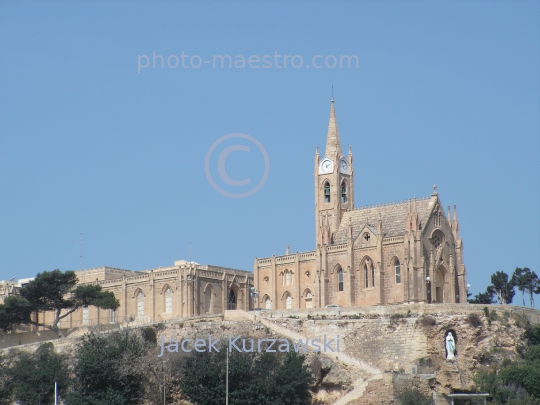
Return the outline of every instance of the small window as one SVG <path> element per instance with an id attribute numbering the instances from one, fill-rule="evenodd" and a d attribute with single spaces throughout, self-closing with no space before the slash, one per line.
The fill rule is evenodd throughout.
<path id="1" fill-rule="evenodd" d="M 347 186 L 345 181 L 343 181 L 341 185 L 341 201 L 342 203 L 346 203 L 347 201 Z"/>
<path id="2" fill-rule="evenodd" d="M 375 285 L 375 272 L 373 262 L 371 265 L 372 284 L 372 287 L 376 286 Z"/>
<path id="3" fill-rule="evenodd" d="M 88 324 L 89 322 L 89 309 L 90 308 L 86 307 L 84 308 L 83 309 L 83 324 Z"/>
<path id="4" fill-rule="evenodd" d="M 338 272 L 338 291 L 344 291 L 343 273 L 343 271 L 341 268 Z"/>
<path id="5" fill-rule="evenodd" d="M 396 260 L 395 265 L 395 280 L 396 284 L 400 284 L 401 282 L 401 276 L 400 261 L 398 260 Z"/>
<path id="6" fill-rule="evenodd" d="M 289 294 L 289 296 L 287 296 L 286 301 L 286 309 L 292 309 L 292 298 Z"/>
<path id="7" fill-rule="evenodd" d="M 286 285 L 290 285 L 291 283 L 291 273 L 290 271 L 286 271 L 285 274 L 285 283 Z"/>
<path id="8" fill-rule="evenodd" d="M 265 302 L 265 308 L 268 310 L 272 309 L 271 308 L 271 302 L 270 298 L 267 298 Z"/>
<path id="9" fill-rule="evenodd" d="M 330 186 L 329 182 L 326 182 L 324 186 L 324 189 L 325 203 L 330 203 Z"/>
<path id="10" fill-rule="evenodd" d="M 116 311 L 114 309 L 110 309 L 109 312 L 109 323 L 114 324 L 116 323 Z"/>
<path id="11" fill-rule="evenodd" d="M 172 290 L 169 288 L 168 288 L 165 293 L 165 312 L 168 313 L 172 313 Z"/>

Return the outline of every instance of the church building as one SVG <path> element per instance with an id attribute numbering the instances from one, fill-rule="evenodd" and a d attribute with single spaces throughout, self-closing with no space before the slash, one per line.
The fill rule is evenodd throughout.
<path id="1" fill-rule="evenodd" d="M 466 272 L 463 262 L 463 245 L 460 237 L 456 205 L 451 216 L 450 205 L 446 215 L 435 186 L 432 194 L 428 197 L 361 207 L 354 207 L 354 167 L 352 150 L 343 156 L 333 100 L 332 98 L 325 153 L 321 156 L 316 151 L 314 169 L 315 191 L 315 250 L 260 259 L 254 259 L 254 284 L 258 294 L 256 307 L 272 309 L 320 308 L 330 305 L 347 307 L 407 303 L 467 303 Z"/>

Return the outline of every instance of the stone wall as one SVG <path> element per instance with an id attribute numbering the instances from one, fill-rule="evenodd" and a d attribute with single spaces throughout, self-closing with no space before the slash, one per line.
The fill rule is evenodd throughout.
<path id="1" fill-rule="evenodd" d="M 472 313 L 482 313 L 485 306 L 490 310 L 495 310 L 499 312 L 508 311 L 515 313 L 522 313 L 528 318 L 531 323 L 540 323 L 540 310 L 520 307 L 509 305 L 502 305 L 494 304 L 490 305 L 480 304 L 420 304 L 406 304 L 371 306 L 363 306 L 353 307 L 298 309 L 287 310 L 257 311 L 257 315 L 267 318 L 279 318 L 292 316 L 302 318 L 319 318 L 324 316 L 328 319 L 333 318 L 361 316 L 362 317 L 368 316 L 390 317 L 397 314 L 407 314 L 410 310 L 410 314 L 419 316 L 426 315 L 459 314 L 465 315 Z"/>

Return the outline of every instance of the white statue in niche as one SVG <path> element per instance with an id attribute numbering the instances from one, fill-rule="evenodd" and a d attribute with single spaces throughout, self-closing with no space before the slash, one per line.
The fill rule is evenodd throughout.
<path id="1" fill-rule="evenodd" d="M 446 336 L 446 341 L 447 359 L 455 359 L 455 341 L 452 333 L 448 332 Z"/>

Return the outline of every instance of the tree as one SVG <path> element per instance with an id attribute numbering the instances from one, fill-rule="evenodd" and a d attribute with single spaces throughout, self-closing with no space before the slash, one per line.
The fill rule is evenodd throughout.
<path id="1" fill-rule="evenodd" d="M 503 271 L 498 271 L 491 276 L 491 286 L 488 287 L 488 291 L 490 291 L 497 296 L 497 302 L 501 304 L 508 304 L 512 303 L 513 298 L 515 294 L 514 288 L 514 284 L 512 280 L 509 281 L 509 276 Z"/>
<path id="2" fill-rule="evenodd" d="M 531 272 L 529 268 L 526 267 L 522 270 L 527 273 L 528 277 L 526 278 L 525 291 L 530 294 L 530 304 L 531 308 L 534 308 L 534 294 L 540 293 L 540 281 L 538 277 L 534 271 Z"/>
<path id="3" fill-rule="evenodd" d="M 148 351 L 147 343 L 140 331 L 127 329 L 103 336 L 92 333 L 84 336 L 76 350 L 74 371 L 75 377 L 74 389 L 65 402 L 69 405 L 122 405 L 139 403 L 144 389 L 143 385 L 149 368 L 140 368 L 127 367 L 132 363 L 144 358 Z"/>
<path id="4" fill-rule="evenodd" d="M 0 328 L 6 332 L 21 324 L 30 324 L 47 328 L 55 332 L 61 337 L 64 337 L 58 325 L 60 320 L 66 317 L 81 307 L 95 306 L 104 309 L 117 309 L 120 305 L 113 293 L 103 291 L 99 285 L 76 285 L 78 281 L 74 271 L 61 272 L 60 270 L 40 272 L 35 279 L 20 289 L 20 296 L 10 296 L 5 299 L 4 304 L 0 305 Z M 49 325 L 39 321 L 37 316 L 33 317 L 35 313 L 50 311 L 54 314 L 53 324 Z"/>
<path id="5" fill-rule="evenodd" d="M 512 276 L 512 281 L 516 287 L 517 286 L 518 290 L 522 292 L 523 305 L 525 308 L 525 295 L 527 292 L 530 296 L 530 304 L 531 308 L 534 308 L 534 294 L 540 293 L 540 281 L 538 277 L 535 272 L 526 267 L 523 268 L 516 268 Z"/>
<path id="6" fill-rule="evenodd" d="M 527 284 L 527 276 L 528 275 L 524 274 L 524 270 L 530 270 L 527 268 L 524 269 L 516 267 L 512 276 L 512 281 L 514 284 L 522 294 L 523 305 L 525 308 L 525 288 Z"/>
<path id="7" fill-rule="evenodd" d="M 14 398 L 19 404 L 28 405 L 51 403 L 54 399 L 54 390 L 55 382 L 57 382 L 60 392 L 65 392 L 68 388 L 70 384 L 66 356 L 55 353 L 53 343 L 44 343 L 39 347 L 35 353 L 20 352 L 14 361 L 14 364 L 7 370 L 7 374 L 11 377 L 12 390 Z"/>
<path id="8" fill-rule="evenodd" d="M 0 405 L 10 405 L 13 403 L 12 396 L 12 379 L 9 373 L 10 363 L 10 358 L 0 353 Z"/>
<path id="9" fill-rule="evenodd" d="M 493 298 L 493 292 L 488 288 L 487 292 L 477 294 L 474 298 L 468 300 L 470 301 L 467 302 L 474 304 L 492 304 L 494 303 Z"/>
<path id="10" fill-rule="evenodd" d="M 309 389 L 314 381 L 312 373 L 304 363 L 305 357 L 293 351 L 286 353 L 250 353 L 233 351 L 229 356 L 229 402 L 236 405 L 307 405 L 311 403 L 311 395 Z M 225 401 L 226 361 L 226 347 L 221 347 L 219 352 L 182 354 L 172 358 L 173 365 L 171 369 L 178 384 L 183 394 L 189 398 L 191 402 L 208 405 L 222 405 Z"/>

